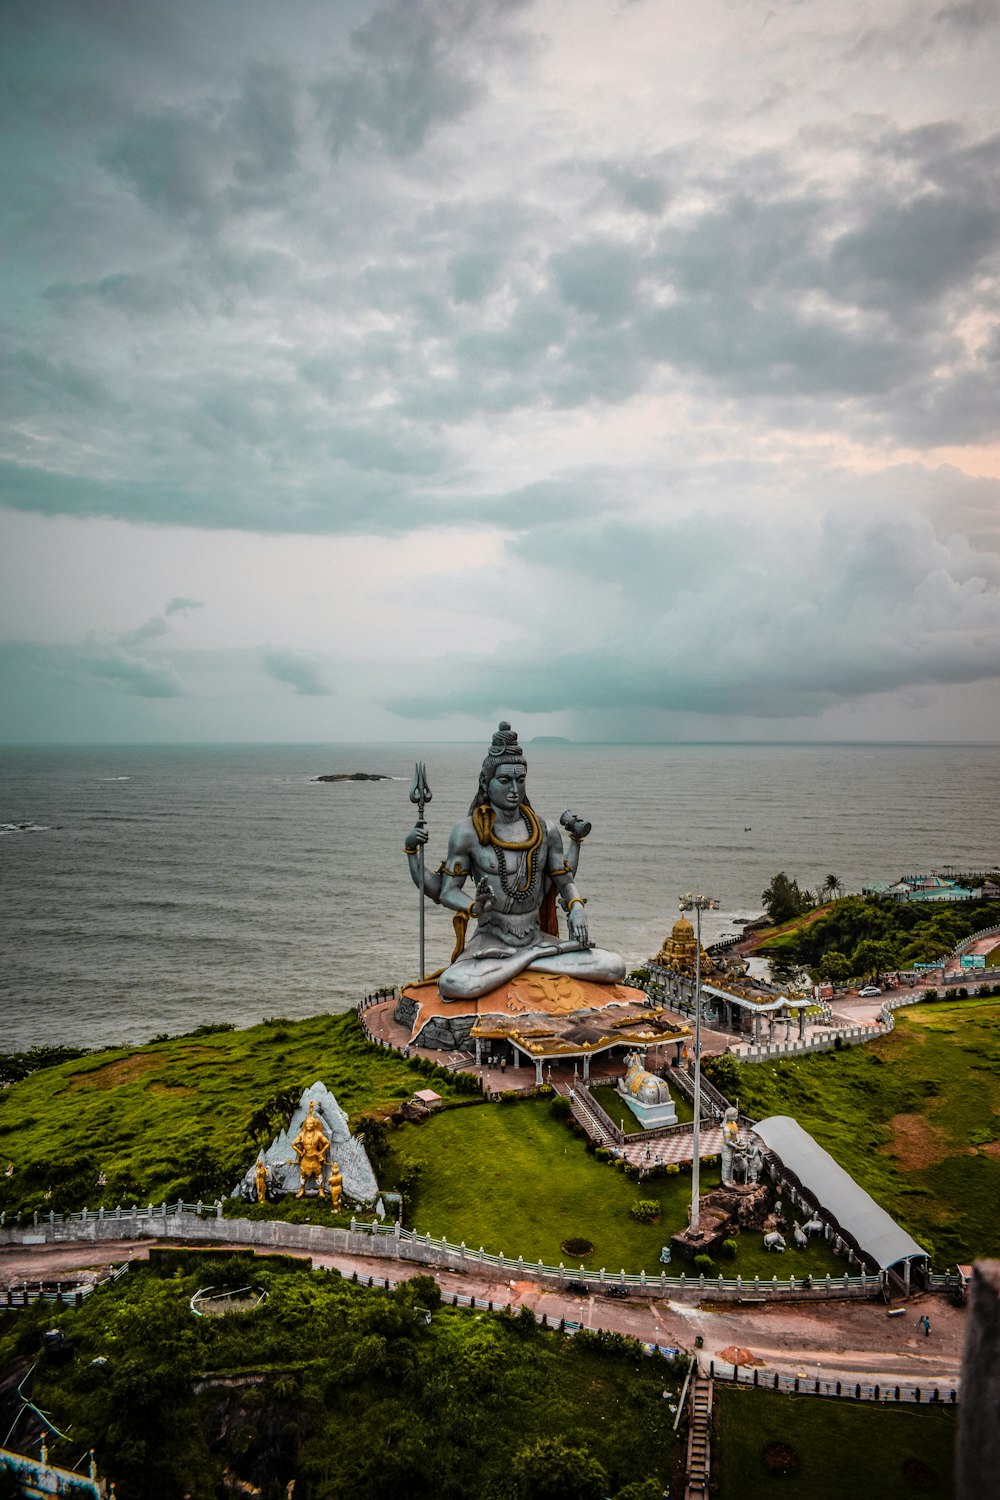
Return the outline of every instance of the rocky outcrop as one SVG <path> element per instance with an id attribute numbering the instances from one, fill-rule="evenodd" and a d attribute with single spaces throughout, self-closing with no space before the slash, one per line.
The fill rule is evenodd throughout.
<path id="1" fill-rule="evenodd" d="M 377 773 L 353 772 L 355 773 L 338 773 L 322 774 L 312 779 L 317 782 L 336 782 L 353 781 L 358 782 L 391 780 L 388 775 Z"/>

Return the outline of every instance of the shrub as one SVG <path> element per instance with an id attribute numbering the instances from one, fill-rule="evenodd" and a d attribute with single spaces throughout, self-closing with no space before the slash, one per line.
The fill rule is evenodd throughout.
<path id="1" fill-rule="evenodd" d="M 702 1253 L 694 1257 L 694 1266 L 698 1273 L 706 1275 L 710 1274 L 715 1268 L 714 1263 L 709 1255 Z"/>
<path id="2" fill-rule="evenodd" d="M 730 1260 L 735 1260 L 737 1253 L 737 1244 L 735 1240 L 731 1238 L 727 1238 L 722 1243 L 721 1249 L 726 1258 Z"/>
<path id="3" fill-rule="evenodd" d="M 609 1160 L 611 1154 L 607 1148 L 603 1146 L 596 1146 L 593 1153 L 596 1159 L 603 1161 Z"/>
<path id="4" fill-rule="evenodd" d="M 514 1457 L 511 1467 L 515 1488 L 514 1493 L 523 1500 L 551 1500 L 560 1496 L 572 1496 L 576 1500 L 597 1500 L 608 1492 L 607 1473 L 586 1448 L 570 1448 L 559 1438 L 540 1438 L 532 1447 L 523 1449 Z"/>
<path id="5" fill-rule="evenodd" d="M 678 1175 L 680 1171 L 680 1166 L 675 1162 L 666 1163 L 665 1169 L 666 1175 Z"/>
<path id="6" fill-rule="evenodd" d="M 550 1108 L 552 1116 L 557 1119 L 566 1119 L 571 1117 L 572 1113 L 572 1106 L 568 1098 L 562 1095 L 558 1095 L 553 1098 Z"/>
<path id="7" fill-rule="evenodd" d="M 630 1211 L 632 1217 L 640 1223 L 651 1223 L 660 1217 L 660 1205 L 658 1201 L 649 1199 L 638 1199 L 633 1202 Z"/>
<path id="8" fill-rule="evenodd" d="M 433 1276 L 425 1274 L 417 1274 L 400 1283 L 394 1292 L 397 1299 L 412 1306 L 419 1306 L 431 1311 L 439 1307 L 441 1300 L 441 1293 L 439 1285 Z"/>

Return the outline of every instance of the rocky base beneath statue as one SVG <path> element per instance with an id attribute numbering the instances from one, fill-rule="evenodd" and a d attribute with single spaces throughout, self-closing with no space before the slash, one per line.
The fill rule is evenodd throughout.
<path id="1" fill-rule="evenodd" d="M 436 1050 L 471 1050 L 470 1038 L 472 1029 L 480 1018 L 476 1013 L 434 1016 L 427 1020 L 420 1033 L 420 1046 Z M 410 995 L 401 994 L 394 1011 L 394 1020 L 412 1031 L 417 1021 L 420 1009 L 418 1001 Z"/>
<path id="2" fill-rule="evenodd" d="M 771 1217 L 769 1208 L 771 1191 L 766 1184 L 721 1186 L 702 1196 L 699 1205 L 699 1229 L 693 1233 L 689 1228 L 671 1237 L 671 1248 L 676 1256 L 689 1260 L 700 1254 L 714 1256 L 720 1251 L 724 1241 L 746 1231 L 763 1230 Z"/>

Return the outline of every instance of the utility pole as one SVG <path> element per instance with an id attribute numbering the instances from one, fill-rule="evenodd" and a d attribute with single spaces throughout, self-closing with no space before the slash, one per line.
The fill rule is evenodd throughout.
<path id="1" fill-rule="evenodd" d="M 701 1081 L 701 917 L 703 910 L 718 908 L 719 902 L 715 899 L 699 894 L 686 893 L 679 902 L 681 912 L 694 910 L 696 931 L 695 974 L 695 1022 L 694 1067 L 692 1194 L 689 1229 L 691 1233 L 697 1233 L 699 1225 Z"/>

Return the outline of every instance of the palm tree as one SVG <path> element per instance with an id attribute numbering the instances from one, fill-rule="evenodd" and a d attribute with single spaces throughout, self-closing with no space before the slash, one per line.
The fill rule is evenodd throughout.
<path id="1" fill-rule="evenodd" d="M 827 874 L 823 883 L 822 890 L 830 899 L 834 899 L 842 890 L 843 888 L 838 876 L 834 874 Z"/>

